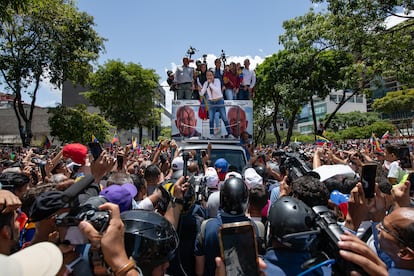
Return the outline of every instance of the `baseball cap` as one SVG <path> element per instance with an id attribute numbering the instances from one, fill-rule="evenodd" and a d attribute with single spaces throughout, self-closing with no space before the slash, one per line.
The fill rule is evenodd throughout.
<path id="1" fill-rule="evenodd" d="M 62 265 L 63 259 L 62 253 L 58 247 L 52 243 L 48 242 L 40 242 L 19 251 L 9 256 L 0 254 L 0 266 L 2 271 L 2 275 L 27 276 L 56 275 Z"/>
<path id="2" fill-rule="evenodd" d="M 220 158 L 216 160 L 214 166 L 216 169 L 220 168 L 221 170 L 221 172 L 227 172 L 228 167 L 228 163 L 225 158 Z"/>
<path id="3" fill-rule="evenodd" d="M 244 179 L 246 184 L 248 188 L 249 189 L 257 185 L 261 185 L 263 184 L 263 180 L 261 176 L 258 174 L 254 168 L 247 168 L 244 173 Z"/>
<path id="4" fill-rule="evenodd" d="M 206 184 L 208 187 L 209 188 L 217 188 L 220 180 L 219 179 L 217 172 L 213 167 L 209 167 L 206 169 L 205 176 Z"/>
<path id="5" fill-rule="evenodd" d="M 81 165 L 85 165 L 86 161 L 86 157 L 88 152 L 88 148 L 84 145 L 77 143 L 71 143 L 73 144 L 68 144 L 63 147 L 63 156 L 65 157 L 69 157 L 74 162 Z"/>
<path id="6" fill-rule="evenodd" d="M 137 190 L 136 188 L 133 184 L 129 183 L 127 183 L 120 185 L 114 184 L 107 187 L 103 190 L 100 193 L 100 195 L 110 202 L 119 205 L 120 212 L 122 212 L 127 210 L 131 210 L 132 206 L 132 201 L 137 194 Z"/>
<path id="7" fill-rule="evenodd" d="M 174 158 L 171 164 L 172 169 L 175 171 L 179 170 L 183 170 L 184 165 L 184 161 L 182 157 L 180 156 Z"/>
<path id="8" fill-rule="evenodd" d="M 241 179 L 242 179 L 242 177 L 240 173 L 233 171 L 232 172 L 228 172 L 225 177 L 225 181 L 226 180 L 231 177 L 237 177 Z"/>

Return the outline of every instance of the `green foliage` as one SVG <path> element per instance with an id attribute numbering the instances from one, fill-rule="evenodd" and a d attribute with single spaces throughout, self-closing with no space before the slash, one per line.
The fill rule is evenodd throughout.
<path id="1" fill-rule="evenodd" d="M 51 128 L 51 136 L 57 136 L 62 142 L 79 142 L 85 144 L 91 141 L 93 135 L 101 142 L 107 141 L 110 134 L 109 131 L 112 127 L 105 119 L 98 114 L 88 112 L 85 105 L 79 105 L 75 108 L 68 108 L 63 106 L 59 106 L 55 108 L 50 108 L 48 112 L 53 115 L 49 119 L 49 124 Z"/>
<path id="2" fill-rule="evenodd" d="M 17 99 L 14 106 L 19 128 L 25 126 L 26 137 L 22 137 L 24 145 L 30 145 L 31 127 L 38 89 L 41 82 L 47 79 L 50 84 L 60 88 L 64 80 L 72 80 L 79 83 L 83 82 L 91 69 L 89 62 L 97 59 L 100 52 L 103 48 L 103 39 L 93 29 L 94 22 L 92 17 L 83 12 L 79 12 L 72 1 L 50 0 L 28 0 L 23 9 L 8 9 L 7 12 L 10 16 L 10 20 L 1 23 L 0 42 L 0 65 L 1 77 L 6 86 L 6 90 L 11 91 Z M 27 114 L 23 107 L 22 96 L 25 92 L 32 98 L 30 110 Z"/>
<path id="3" fill-rule="evenodd" d="M 27 4 L 28 0 L 2 0 L 0 3 L 0 30 L 1 32 L 3 26 L 2 26 L 1 22 L 8 22 L 11 20 L 11 16 L 14 12 L 18 12 L 20 10 L 24 9 L 25 5 Z"/>
<path id="4" fill-rule="evenodd" d="M 144 69 L 141 65 L 132 63 L 124 63 L 120 61 L 110 60 L 98 69 L 95 73 L 91 73 L 89 83 L 90 91 L 85 93 L 86 98 L 95 106 L 99 107 L 103 115 L 114 125 L 119 129 L 128 129 L 145 126 L 150 128 L 158 123 L 160 119 L 160 109 L 154 106 L 155 94 L 155 90 L 158 86 L 159 77 L 155 74 L 154 70 Z"/>
<path id="5" fill-rule="evenodd" d="M 337 130 L 355 126 L 361 127 L 372 124 L 380 119 L 380 114 L 375 112 L 371 112 L 363 113 L 359 111 L 355 111 L 347 113 L 336 113 L 335 116 L 331 118 L 331 122 L 330 127 L 333 131 L 337 131 Z M 326 120 L 331 117 L 331 114 L 326 114 L 322 121 Z"/>
<path id="6" fill-rule="evenodd" d="M 375 74 L 394 77 L 403 83 L 409 83 L 412 85 L 414 82 L 412 61 L 414 56 L 413 41 L 413 21 L 409 20 L 392 28 L 387 28 L 385 22 L 388 17 L 404 10 L 411 11 L 414 5 L 412 0 L 392 0 L 388 1 L 378 0 L 369 1 L 365 0 L 357 0 L 351 1 L 335 0 L 319 1 L 315 0 L 312 2 L 326 2 L 331 24 L 328 37 L 332 44 L 341 47 L 345 47 L 354 56 L 356 64 L 363 65 L 363 70 L 360 75 L 361 80 L 369 80 Z M 414 17 L 407 14 L 397 16 L 401 18 L 413 19 Z"/>
<path id="7" fill-rule="evenodd" d="M 171 138 L 172 129 L 170 125 L 169 127 L 163 127 L 160 132 L 160 137 L 159 135 L 158 140 L 168 139 L 172 139 Z"/>
<path id="8" fill-rule="evenodd" d="M 409 112 L 414 110 L 414 89 L 408 89 L 392 92 L 388 92 L 386 96 L 382 98 L 374 100 L 372 107 L 380 112 L 389 114 L 399 112 Z"/>
<path id="9" fill-rule="evenodd" d="M 363 126 L 352 126 L 342 130 L 338 131 L 338 136 L 334 136 L 326 135 L 328 139 L 334 140 L 357 139 L 367 139 L 371 137 L 373 132 L 380 138 L 387 130 L 392 134 L 395 130 L 395 126 L 389 122 L 383 121 L 376 121 L 371 124 Z"/>

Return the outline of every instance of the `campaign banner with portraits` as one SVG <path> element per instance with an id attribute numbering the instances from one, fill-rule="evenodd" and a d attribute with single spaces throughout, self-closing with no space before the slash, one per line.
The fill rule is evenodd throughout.
<path id="1" fill-rule="evenodd" d="M 202 139 L 210 136 L 210 126 L 207 109 L 208 105 L 200 103 L 198 100 L 176 100 L 172 102 L 172 117 L 171 121 L 172 131 L 172 137 L 177 140 L 188 139 Z M 248 132 L 250 137 L 253 133 L 253 102 L 250 100 L 226 100 L 224 102 L 226 119 L 228 120 L 231 132 L 234 137 L 239 137 L 242 132 Z M 219 112 L 216 112 L 214 117 L 214 134 L 217 138 L 226 136 L 227 132 L 223 121 Z"/>

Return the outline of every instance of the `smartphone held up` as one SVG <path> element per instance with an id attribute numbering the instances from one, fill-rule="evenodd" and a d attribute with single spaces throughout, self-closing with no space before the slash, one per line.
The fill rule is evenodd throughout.
<path id="1" fill-rule="evenodd" d="M 257 245 L 255 229 L 252 223 L 248 221 L 243 222 L 227 223 L 221 226 L 219 230 L 219 239 L 221 255 L 226 268 L 226 275 L 259 275 L 259 269 L 257 261 Z"/>
<path id="2" fill-rule="evenodd" d="M 369 164 L 364 164 L 361 169 L 361 182 L 363 187 L 364 193 L 366 198 L 373 198 L 375 193 L 375 187 L 377 168 L 377 164 L 373 163 L 367 163 Z"/>
<path id="3" fill-rule="evenodd" d="M 95 142 L 89 142 L 88 145 L 90 151 L 95 161 L 99 156 L 100 156 L 103 150 L 100 144 L 101 143 Z"/>

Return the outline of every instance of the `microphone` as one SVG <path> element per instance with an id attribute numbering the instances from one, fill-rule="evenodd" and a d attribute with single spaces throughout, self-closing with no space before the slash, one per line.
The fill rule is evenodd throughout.
<path id="1" fill-rule="evenodd" d="M 91 175 L 85 175 L 85 176 L 81 178 L 78 182 L 75 183 L 64 191 L 62 197 L 62 201 L 66 203 L 70 202 L 73 199 L 78 195 L 82 193 L 88 186 L 94 182 L 94 177 Z"/>

